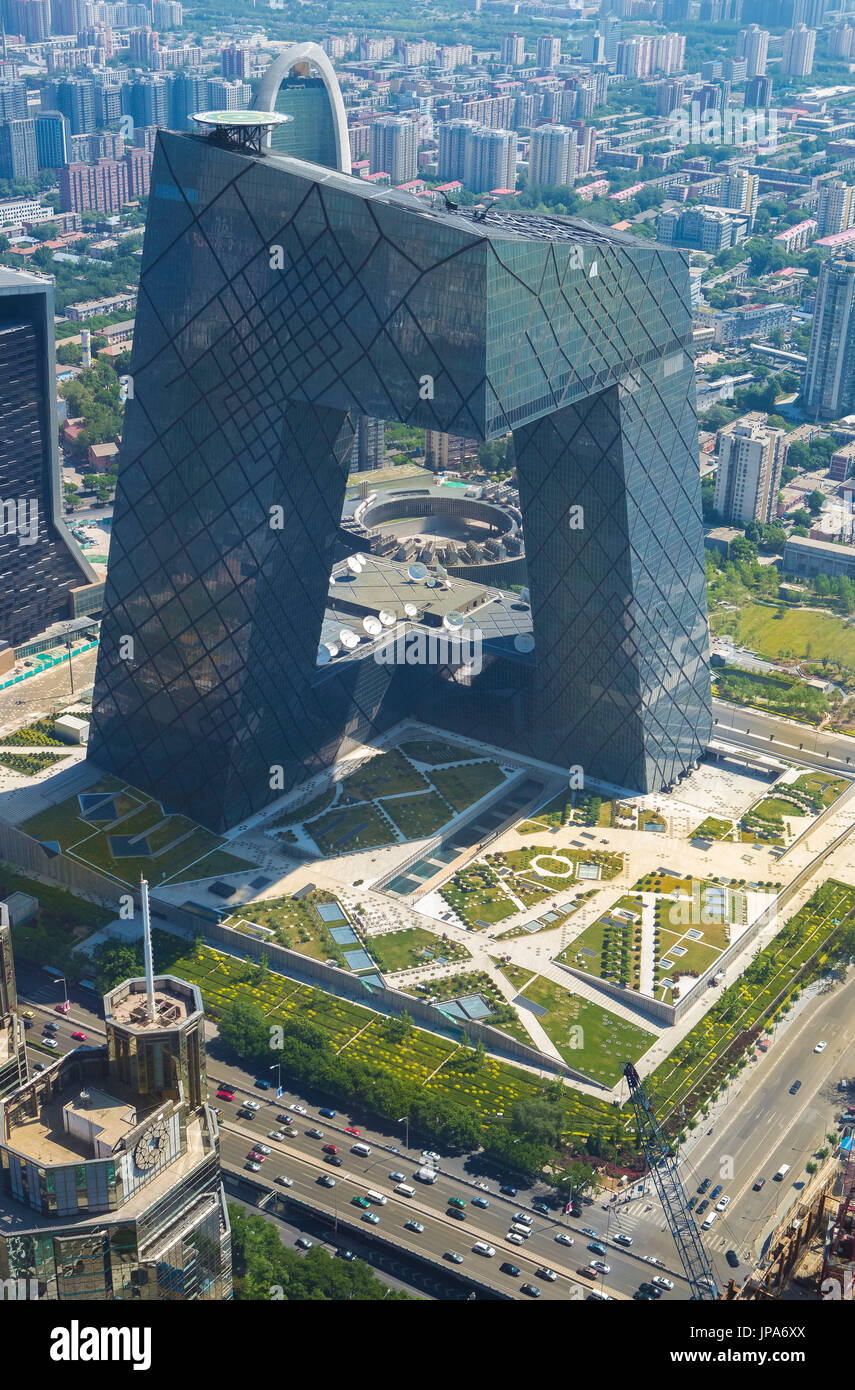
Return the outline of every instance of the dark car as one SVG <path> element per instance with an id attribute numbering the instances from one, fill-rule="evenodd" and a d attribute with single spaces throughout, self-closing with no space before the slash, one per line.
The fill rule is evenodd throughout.
<path id="1" fill-rule="evenodd" d="M 349 1262 L 353 1262 L 356 1258 L 355 1253 L 348 1249 L 340 1248 L 336 1252 L 337 1257 Z"/>
<path id="2" fill-rule="evenodd" d="M 654 1301 L 654 1295 L 649 1293 L 642 1292 L 641 1290 L 636 1290 L 633 1295 L 633 1299 L 639 1301 Z"/>
<path id="3" fill-rule="evenodd" d="M 710 1200 L 715 1201 L 719 1196 L 723 1190 L 723 1185 L 720 1184 L 714 1187 L 710 1195 Z"/>
<path id="4" fill-rule="evenodd" d="M 570 1213 L 573 1217 L 579 1219 L 582 1215 L 582 1209 L 577 1203 L 571 1206 Z"/>
<path id="5" fill-rule="evenodd" d="M 698 1201 L 698 1196 L 694 1195 L 688 1199 L 687 1205 L 689 1210 L 692 1210 L 696 1205 Z"/>
<path id="6" fill-rule="evenodd" d="M 753 1191 L 760 1191 L 765 1184 L 766 1179 L 763 1177 L 758 1177 L 753 1186 Z"/>
<path id="7" fill-rule="evenodd" d="M 549 1215 L 551 1212 L 550 1206 L 544 1200 L 535 1200 L 531 1202 L 532 1209 L 543 1214 Z"/>
<path id="8" fill-rule="evenodd" d="M 661 1298 L 662 1294 L 662 1291 L 652 1284 L 647 1282 L 642 1282 L 639 1286 L 639 1292 L 649 1296 L 655 1299 Z"/>
<path id="9" fill-rule="evenodd" d="M 709 1205 L 709 1199 L 703 1199 L 698 1205 L 696 1209 L 696 1215 L 699 1216 L 703 1214 L 706 1210 Z"/>
<path id="10" fill-rule="evenodd" d="M 500 1272 L 501 1272 L 515 1278 L 519 1277 L 521 1272 L 519 1267 L 512 1263 L 505 1261 L 500 1266 Z"/>
<path id="11" fill-rule="evenodd" d="M 795 1080 L 790 1088 L 790 1094 L 795 1095 L 798 1091 L 802 1084 L 800 1080 Z"/>
<path id="12" fill-rule="evenodd" d="M 518 1190 L 514 1187 L 510 1185 L 502 1185 L 499 1189 L 500 1193 L 508 1196 L 515 1197 L 518 1195 Z"/>
<path id="13" fill-rule="evenodd" d="M 458 1208 L 449 1206 L 445 1214 L 461 1221 L 466 1219 L 466 1213 Z"/>
<path id="14" fill-rule="evenodd" d="M 735 1268 L 739 1267 L 740 1262 L 736 1253 L 733 1249 L 728 1249 L 725 1257 L 730 1267 Z"/>
<path id="15" fill-rule="evenodd" d="M 536 1286 L 527 1282 L 521 1285 L 521 1292 L 532 1298 L 538 1298 L 542 1295 L 540 1289 Z"/>
<path id="16" fill-rule="evenodd" d="M 320 1107 L 318 1114 L 327 1118 L 334 1118 L 336 1114 L 335 1110 L 325 1107 Z"/>
<path id="17" fill-rule="evenodd" d="M 264 1078 L 256 1078 L 254 1082 L 254 1086 L 259 1089 L 264 1090 L 270 1089 L 271 1085 L 270 1081 Z"/>
<path id="18" fill-rule="evenodd" d="M 705 1177 L 698 1188 L 699 1195 L 703 1195 L 709 1189 L 711 1181 L 710 1177 Z"/>
<path id="19" fill-rule="evenodd" d="M 339 1167 L 343 1165 L 343 1160 L 338 1155 L 328 1155 L 324 1161 L 332 1166 Z"/>

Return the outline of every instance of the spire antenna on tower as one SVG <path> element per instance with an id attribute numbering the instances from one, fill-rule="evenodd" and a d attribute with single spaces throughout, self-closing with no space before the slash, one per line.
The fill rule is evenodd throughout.
<path id="1" fill-rule="evenodd" d="M 148 883 L 141 875 L 141 893 L 143 928 L 145 972 L 148 1016 L 150 1021 L 155 1022 L 154 975 L 150 920 Z"/>

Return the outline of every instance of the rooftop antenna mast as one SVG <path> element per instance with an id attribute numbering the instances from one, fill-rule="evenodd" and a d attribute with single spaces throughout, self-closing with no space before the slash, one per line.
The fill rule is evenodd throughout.
<path id="1" fill-rule="evenodd" d="M 154 975 L 149 904 L 149 894 L 147 881 L 141 875 L 141 894 L 143 929 L 145 973 L 148 1017 L 151 1022 L 155 1020 Z"/>

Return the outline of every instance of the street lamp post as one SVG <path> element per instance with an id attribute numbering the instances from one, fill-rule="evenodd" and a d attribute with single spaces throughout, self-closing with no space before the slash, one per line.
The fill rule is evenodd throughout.
<path id="1" fill-rule="evenodd" d="M 409 1150 L 409 1118 L 406 1116 L 402 1117 L 399 1117 L 399 1123 L 405 1123 L 405 1149 Z"/>
<path id="2" fill-rule="evenodd" d="M 272 1070 L 276 1069 L 278 1074 L 277 1085 L 277 1099 L 282 1092 L 281 1079 L 281 1063 L 274 1063 L 268 1068 Z"/>
<path id="3" fill-rule="evenodd" d="M 68 997 L 66 977 L 62 976 L 55 979 L 53 983 L 57 984 L 62 983 L 64 990 L 64 1002 L 67 1008 L 69 1002 Z"/>

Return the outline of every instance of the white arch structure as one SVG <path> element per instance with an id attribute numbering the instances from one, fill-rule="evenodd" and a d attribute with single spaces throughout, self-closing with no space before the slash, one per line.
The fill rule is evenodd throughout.
<path id="1" fill-rule="evenodd" d="M 346 114 L 342 96 L 335 72 L 327 55 L 319 45 L 309 42 L 289 46 L 276 56 L 263 74 L 254 103 L 255 110 L 275 111 L 276 98 L 283 80 L 295 66 L 301 63 L 311 64 L 317 69 L 321 77 L 328 97 L 334 130 L 338 170 L 351 174 L 351 155 Z"/>

